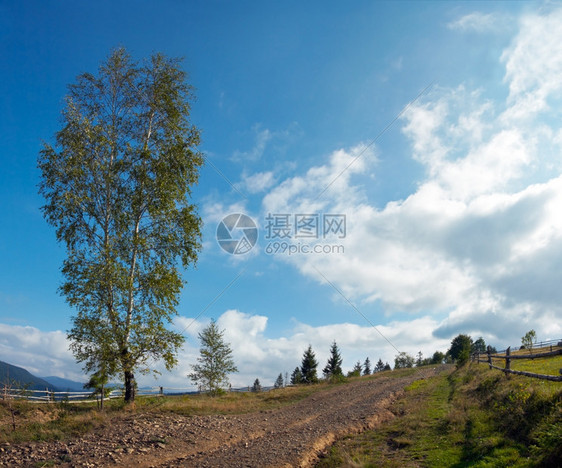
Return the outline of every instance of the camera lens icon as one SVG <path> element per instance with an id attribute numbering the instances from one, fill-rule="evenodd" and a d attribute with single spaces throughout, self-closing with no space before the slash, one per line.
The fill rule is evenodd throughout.
<path id="1" fill-rule="evenodd" d="M 248 253 L 256 244 L 258 237 L 258 229 L 254 220 L 245 214 L 237 213 L 226 215 L 217 226 L 216 236 L 217 242 L 224 251 L 234 255 L 240 255 Z"/>

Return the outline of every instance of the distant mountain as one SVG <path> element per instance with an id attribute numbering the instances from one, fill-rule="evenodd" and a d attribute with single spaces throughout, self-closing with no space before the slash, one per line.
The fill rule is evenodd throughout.
<path id="1" fill-rule="evenodd" d="M 56 391 L 58 390 L 56 386 L 50 383 L 45 380 L 35 376 L 23 368 L 0 361 L 0 385 L 4 386 L 5 384 L 10 385 L 15 388 L 25 388 L 29 390 L 42 390 L 49 389 L 49 391 Z"/>
<path id="2" fill-rule="evenodd" d="M 42 379 L 46 381 L 52 385 L 56 387 L 61 391 L 78 392 L 83 392 L 87 391 L 83 386 L 84 384 L 80 382 L 70 380 L 55 376 L 42 377 Z"/>

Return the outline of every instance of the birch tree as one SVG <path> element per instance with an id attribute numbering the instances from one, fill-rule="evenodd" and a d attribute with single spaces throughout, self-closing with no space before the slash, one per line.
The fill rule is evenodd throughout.
<path id="1" fill-rule="evenodd" d="M 189 117 L 193 94 L 178 60 L 155 54 L 143 62 L 135 62 L 124 49 L 116 49 L 101 65 L 96 74 L 84 73 L 70 86 L 62 114 L 62 129 L 56 133 L 54 145 L 46 144 L 40 153 L 38 165 L 42 175 L 40 190 L 46 201 L 43 210 L 46 221 L 55 227 L 57 240 L 66 245 L 67 255 L 62 268 L 64 280 L 60 290 L 75 311 L 68 336 L 74 355 L 87 372 L 110 377 L 119 374 L 124 383 L 126 401 L 134 400 L 135 372 L 151 372 L 160 359 L 168 370 L 175 365 L 177 352 L 183 341 L 182 335 L 168 328 L 175 315 L 183 283 L 180 265 L 186 268 L 195 262 L 200 248 L 200 219 L 190 196 L 204 158 L 199 151 L 199 130 L 191 124 Z"/>

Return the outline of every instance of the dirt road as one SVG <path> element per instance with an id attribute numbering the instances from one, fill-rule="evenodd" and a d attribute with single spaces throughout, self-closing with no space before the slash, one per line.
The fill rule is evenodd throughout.
<path id="1" fill-rule="evenodd" d="M 139 467 L 304 467 L 313 465 L 319 454 L 342 436 L 375 427 L 377 423 L 393 416 L 387 409 L 404 387 L 422 376 L 417 373 L 411 376 L 401 378 L 381 376 L 375 379 L 363 379 L 344 385 L 337 385 L 324 391 L 318 392 L 295 404 L 278 409 L 235 416 L 182 416 L 174 414 L 131 414 L 118 420 L 111 426 L 93 432 L 73 441 L 14 445 L 0 448 L 0 466 L 45 466 L 90 467 L 130 466 Z"/>

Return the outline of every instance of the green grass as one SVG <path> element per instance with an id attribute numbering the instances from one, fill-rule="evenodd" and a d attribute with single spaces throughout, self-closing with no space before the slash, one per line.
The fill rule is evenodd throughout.
<path id="1" fill-rule="evenodd" d="M 412 467 L 416 466 L 441 467 L 500 467 L 561 466 L 562 459 L 562 384 L 517 376 L 507 376 L 496 370 L 490 370 L 483 364 L 474 364 L 430 379 L 417 381 L 408 387 L 404 395 L 391 409 L 397 417 L 373 431 L 347 438 L 335 444 L 319 463 L 318 467 Z M 533 366 L 533 372 L 546 373 L 544 369 L 559 365 L 550 362 Z"/>

